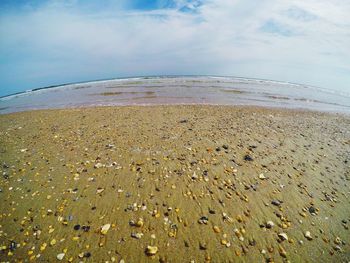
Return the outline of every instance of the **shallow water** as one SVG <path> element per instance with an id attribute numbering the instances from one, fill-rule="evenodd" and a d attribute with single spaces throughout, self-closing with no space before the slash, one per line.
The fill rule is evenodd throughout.
<path id="1" fill-rule="evenodd" d="M 64 85 L 52 88 L 40 89 L 0 98 L 0 113 L 7 113 L 39 109 L 64 108 L 92 106 L 168 104 L 208 104 L 231 105 L 249 105 L 313 110 L 331 112 L 350 113 L 350 95 L 338 93 L 332 91 L 309 86 L 276 81 L 225 77 L 209 77 L 200 76 L 196 77 L 160 77 L 119 79 Z"/>

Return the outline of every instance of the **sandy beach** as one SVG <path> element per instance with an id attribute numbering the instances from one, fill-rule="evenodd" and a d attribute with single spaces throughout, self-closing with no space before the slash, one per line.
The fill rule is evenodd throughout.
<path id="1" fill-rule="evenodd" d="M 174 106 L 143 106 L 107 107 L 32 111 L 0 115 L 0 159 L 1 163 L 0 194 L 0 262 L 7 262 L 169 262 L 350 262 L 350 248 L 350 119 L 348 115 L 252 107 L 180 105 Z"/>

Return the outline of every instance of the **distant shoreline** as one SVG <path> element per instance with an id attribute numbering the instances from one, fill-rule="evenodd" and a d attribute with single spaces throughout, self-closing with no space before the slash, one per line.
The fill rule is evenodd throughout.
<path id="1" fill-rule="evenodd" d="M 193 77 L 206 77 L 223 78 L 242 79 L 262 81 L 270 81 L 283 84 L 282 83 L 301 86 L 306 86 L 329 91 L 332 92 L 333 90 L 323 88 L 316 86 L 299 83 L 284 81 L 268 79 L 259 78 L 243 77 L 236 76 L 214 75 L 151 75 L 149 76 L 139 76 L 121 77 L 101 79 L 83 81 L 75 82 L 71 82 L 60 84 L 56 84 L 48 86 L 40 87 L 18 92 L 0 96 L 0 99 L 27 93 L 46 89 L 62 87 L 70 85 L 83 84 L 95 82 L 109 81 L 118 80 L 139 79 L 166 78 L 170 78 Z"/>

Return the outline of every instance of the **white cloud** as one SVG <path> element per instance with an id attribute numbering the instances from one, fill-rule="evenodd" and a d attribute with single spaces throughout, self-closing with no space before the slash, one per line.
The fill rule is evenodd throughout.
<path id="1" fill-rule="evenodd" d="M 130 75 L 163 74 L 212 74 L 267 78 L 311 84 L 333 89 L 350 90 L 350 6 L 349 1 L 303 0 L 282 1 L 262 0 L 249 1 L 237 0 L 219 0 L 201 2 L 177 1 L 177 8 L 170 8 L 147 11 L 126 9 L 121 1 L 116 5 L 109 5 L 108 10 L 101 8 L 94 10 L 90 8 L 81 11 L 74 2 L 69 1 L 62 5 L 57 1 L 23 13 L 2 14 L 0 18 L 0 76 L 4 84 L 16 86 L 20 89 L 73 81 Z M 187 12 L 177 11 L 185 5 L 192 10 Z"/>

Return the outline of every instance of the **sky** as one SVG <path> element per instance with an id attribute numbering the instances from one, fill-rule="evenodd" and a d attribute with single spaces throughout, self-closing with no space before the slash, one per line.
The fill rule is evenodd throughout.
<path id="1" fill-rule="evenodd" d="M 19 0 L 0 0 L 0 96 L 30 89 L 73 82 L 133 76 L 162 75 L 213 75 L 247 77 L 278 80 L 304 84 L 350 93 L 350 0 L 344 0 L 147 0 L 35 0 L 31 1 Z"/>

